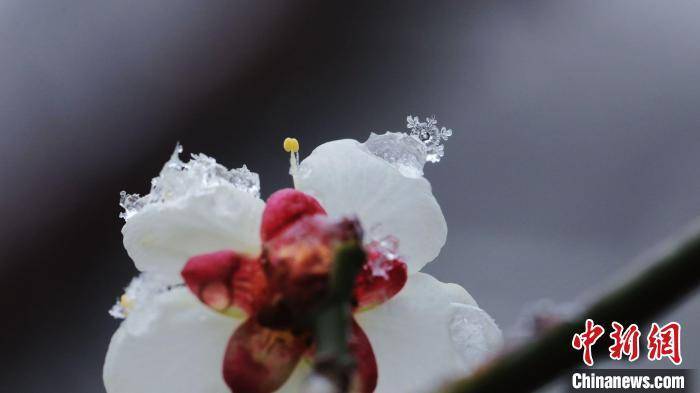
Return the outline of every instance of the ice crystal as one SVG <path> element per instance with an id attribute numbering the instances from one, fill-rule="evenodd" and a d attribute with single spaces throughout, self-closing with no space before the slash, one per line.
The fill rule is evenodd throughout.
<path id="1" fill-rule="evenodd" d="M 118 215 L 121 218 L 127 219 L 136 212 L 141 210 L 146 203 L 147 203 L 146 198 L 141 197 L 140 194 L 129 194 L 125 191 L 121 191 L 119 205 L 124 211 Z"/>
<path id="2" fill-rule="evenodd" d="M 462 346 L 465 352 L 469 352 L 474 350 L 473 346 L 486 347 L 485 329 L 482 329 L 483 323 L 481 314 L 477 312 L 473 312 L 469 306 L 459 305 L 454 304 L 452 310 L 452 316 L 449 323 L 449 329 L 451 338 L 457 347 Z"/>
<path id="3" fill-rule="evenodd" d="M 118 300 L 110 309 L 108 312 L 110 316 L 111 316 L 116 319 L 125 319 L 126 317 L 126 309 Z"/>
<path id="4" fill-rule="evenodd" d="M 407 120 L 407 128 L 411 131 L 407 133 L 387 132 L 380 134 L 372 133 L 364 145 L 370 152 L 386 161 L 398 169 L 406 177 L 421 177 L 426 161 L 437 163 L 444 155 L 444 147 L 443 142 L 452 135 L 452 130 L 444 127 L 438 128 L 436 119 L 432 117 L 427 118 L 425 122 L 421 122 L 418 117 L 408 115 Z"/>
<path id="5" fill-rule="evenodd" d="M 259 197 L 260 187 L 258 174 L 250 171 L 245 165 L 240 168 L 228 170 L 214 159 L 203 154 L 193 154 L 188 162 L 181 161 L 179 157 L 183 150 L 182 146 L 178 144 L 169 161 L 166 162 L 158 176 L 152 179 L 150 193 L 144 196 L 137 194 L 128 194 L 122 190 L 119 205 L 125 210 L 119 215 L 126 220 L 147 206 L 153 204 L 162 203 L 179 198 L 204 189 L 222 186 L 231 186 Z"/>
<path id="6" fill-rule="evenodd" d="M 373 257 L 372 261 L 369 265 L 372 275 L 381 277 L 388 278 L 384 263 L 394 260 L 399 258 L 398 252 L 399 242 L 397 238 L 393 236 L 386 236 L 372 241 L 368 244 L 372 250 L 378 254 Z"/>
<path id="7" fill-rule="evenodd" d="M 125 319 L 129 312 L 140 307 L 157 294 L 168 290 L 171 286 L 167 285 L 161 278 L 149 273 L 143 273 L 133 279 L 125 289 L 124 295 L 118 300 L 109 311 L 109 314 L 116 319 Z"/>
<path id="8" fill-rule="evenodd" d="M 383 134 L 371 133 L 364 145 L 370 152 L 388 162 L 397 168 L 404 176 L 411 177 L 419 177 L 423 175 L 423 168 L 426 161 L 427 154 L 425 145 L 415 138 L 405 133 L 387 132 Z"/>
<path id="9" fill-rule="evenodd" d="M 474 369 L 484 360 L 492 355 L 493 348 L 499 348 L 502 343 L 501 333 L 490 316 L 477 307 L 469 305 L 456 303 L 450 304 L 451 317 L 448 327 L 451 340 L 463 360 L 470 369 Z"/>
<path id="10" fill-rule="evenodd" d="M 445 127 L 438 127 L 436 117 L 428 117 L 425 122 L 421 122 L 418 117 L 409 115 L 407 118 L 407 127 L 410 131 L 409 134 L 421 141 L 425 146 L 427 155 L 426 160 L 434 163 L 439 162 L 444 155 L 444 148 L 443 141 L 446 141 L 452 134 L 452 130 Z"/>
<path id="11" fill-rule="evenodd" d="M 393 236 L 389 235 L 381 238 L 381 239 L 373 241 L 374 250 L 378 251 L 386 260 L 392 260 L 398 258 L 398 254 L 399 242 L 397 238 Z"/>

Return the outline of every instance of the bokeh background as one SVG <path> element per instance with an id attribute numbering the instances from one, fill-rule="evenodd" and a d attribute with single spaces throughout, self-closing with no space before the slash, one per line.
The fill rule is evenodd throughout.
<path id="1" fill-rule="evenodd" d="M 110 337 L 118 325 L 106 312 L 136 272 L 121 244 L 118 191 L 144 192 L 179 140 L 188 153 L 207 152 L 229 167 L 246 164 L 261 175 L 263 196 L 289 184 L 287 156 L 281 150 L 282 138 L 291 135 L 301 139 L 302 156 L 324 141 L 341 138 L 365 139 L 370 131 L 403 130 L 406 115 L 437 115 L 439 121 L 455 130 L 442 162 L 425 170 L 449 223 L 449 239 L 438 260 L 426 268 L 440 279 L 463 284 L 507 332 L 527 304 L 545 298 L 564 303 L 600 285 L 642 251 L 700 214 L 700 2 L 635 0 L 588 2 L 535 1 L 371 2 L 364 3 L 150 0 L 146 1 L 7 0 L 0 3 L 0 210 L 2 221 L 0 241 L 0 392 L 103 392 L 100 369 Z M 677 319 L 684 323 L 684 366 L 695 369 L 700 362 L 700 300 L 696 297 L 659 321 Z"/>

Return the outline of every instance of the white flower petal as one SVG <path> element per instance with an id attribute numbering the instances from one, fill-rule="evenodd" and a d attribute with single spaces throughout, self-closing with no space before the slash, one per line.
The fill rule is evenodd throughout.
<path id="1" fill-rule="evenodd" d="M 249 193 L 224 184 L 214 187 L 210 187 L 175 200 L 149 205 L 128 219 L 122 230 L 125 248 L 139 270 L 157 273 L 173 280 L 180 281 L 179 273 L 188 259 L 194 255 L 226 249 L 232 249 L 238 252 L 256 255 L 260 249 L 259 230 L 264 202 Z"/>
<path id="2" fill-rule="evenodd" d="M 112 338 L 104 365 L 103 376 L 107 393 L 231 393 L 222 377 L 222 361 L 228 340 L 240 321 L 209 310 L 183 287 L 156 296 L 151 306 L 134 310 L 122 324 Z"/>
<path id="3" fill-rule="evenodd" d="M 316 197 L 331 215 L 357 214 L 367 234 L 373 239 L 379 239 L 385 236 L 395 236 L 399 241 L 399 250 L 408 266 L 410 272 L 417 272 L 427 263 L 436 258 L 446 239 L 447 227 L 441 209 L 432 194 L 429 182 L 423 177 L 414 178 L 405 176 L 394 166 L 371 153 L 356 140 L 339 140 L 323 144 L 315 149 L 300 165 L 297 185 L 300 190 Z"/>
<path id="4" fill-rule="evenodd" d="M 472 371 L 482 361 L 497 351 L 502 343 L 501 332 L 492 319 L 478 307 L 467 291 L 455 284 L 444 284 L 427 274 L 418 273 L 410 276 L 405 287 L 397 296 L 379 307 L 356 315 L 356 319 L 369 338 L 377 360 L 379 378 L 376 393 L 403 392 L 407 393 L 431 391 L 448 380 Z"/>
<path id="5" fill-rule="evenodd" d="M 468 370 L 474 370 L 485 360 L 491 357 L 501 347 L 503 339 L 501 331 L 496 325 L 493 319 L 484 311 L 476 306 L 456 303 L 452 303 L 450 307 L 452 315 L 449 325 L 450 335 L 456 349 L 465 365 Z"/>

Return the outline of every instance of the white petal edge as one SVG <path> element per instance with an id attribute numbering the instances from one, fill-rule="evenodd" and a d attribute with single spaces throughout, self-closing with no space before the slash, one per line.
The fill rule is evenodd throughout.
<path id="1" fill-rule="evenodd" d="M 128 253 L 139 270 L 156 273 L 177 282 L 181 281 L 180 272 L 187 260 L 194 255 L 228 249 L 255 256 L 260 250 L 259 230 L 264 204 L 262 200 L 230 185 L 222 185 L 197 191 L 185 197 L 162 203 L 149 205 L 128 219 L 122 230 L 124 245 Z"/>
<path id="2" fill-rule="evenodd" d="M 305 159 L 301 162 L 297 179 L 297 188 L 317 198 L 330 215 L 357 214 L 367 234 L 375 239 L 390 235 L 399 239 L 399 252 L 404 258 L 411 273 L 419 271 L 425 264 L 436 258 L 446 240 L 447 228 L 443 214 L 436 200 L 432 194 L 430 183 L 423 177 L 413 178 L 404 176 L 392 165 L 371 153 L 358 142 L 348 139 L 329 142 L 319 146 Z"/>
<path id="3" fill-rule="evenodd" d="M 396 392 L 415 393 L 432 391 L 451 379 L 468 374 L 484 360 L 496 353 L 502 345 L 502 333 L 493 320 L 483 311 L 463 288 L 455 284 L 444 284 L 428 274 L 418 273 L 410 276 L 406 285 L 398 295 L 381 306 L 356 315 L 356 319 L 369 338 L 377 359 L 379 379 L 376 393 L 391 393 Z"/>
<path id="4" fill-rule="evenodd" d="M 150 306 L 133 311 L 121 325 L 112 338 L 106 357 L 103 373 L 103 378 L 107 393 L 231 393 L 222 377 L 222 360 L 230 336 L 241 321 L 215 312 L 202 305 L 186 288 L 178 288 L 154 297 Z"/>

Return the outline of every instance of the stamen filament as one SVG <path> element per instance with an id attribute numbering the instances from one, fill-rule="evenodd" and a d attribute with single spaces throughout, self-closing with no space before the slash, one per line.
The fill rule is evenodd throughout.
<path id="1" fill-rule="evenodd" d="M 299 143 L 297 139 L 288 137 L 284 140 L 283 147 L 285 151 L 290 153 L 290 168 L 289 172 L 293 179 L 293 183 L 295 188 L 297 188 L 297 177 L 299 161 L 299 153 L 298 155 L 299 147 Z"/>

